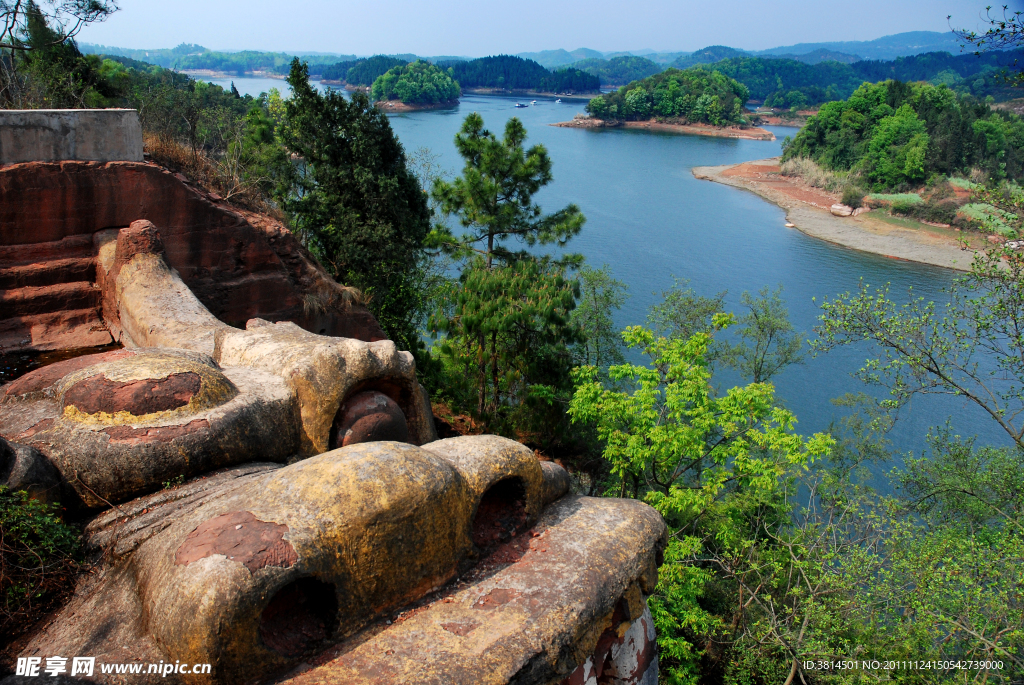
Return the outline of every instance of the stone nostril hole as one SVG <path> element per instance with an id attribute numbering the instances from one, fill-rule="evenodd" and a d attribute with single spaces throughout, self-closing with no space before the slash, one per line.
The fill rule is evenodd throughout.
<path id="1" fill-rule="evenodd" d="M 509 477 L 501 480 L 486 491 L 481 499 L 474 519 L 472 533 L 473 544 L 483 550 L 508 541 L 520 531 L 527 521 L 525 484 L 520 477 Z"/>
<path id="2" fill-rule="evenodd" d="M 352 444 L 377 441 L 409 442 L 409 431 L 406 417 L 397 403 L 382 392 L 371 390 L 358 393 L 346 399 L 340 408 L 332 425 L 329 442 L 329 449 L 334 449 Z"/>
<path id="3" fill-rule="evenodd" d="M 286 657 L 298 657 L 310 652 L 333 634 L 337 623 L 337 602 L 334 585 L 311 578 L 301 578 L 287 585 L 276 593 L 261 614 L 259 629 L 260 637 L 266 646 Z"/>

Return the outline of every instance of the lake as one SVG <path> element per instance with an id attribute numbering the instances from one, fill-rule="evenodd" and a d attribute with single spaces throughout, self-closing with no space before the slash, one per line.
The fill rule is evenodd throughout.
<path id="1" fill-rule="evenodd" d="M 549 126 L 583 111 L 583 102 L 539 98 L 535 106 L 516 110 L 514 97 L 466 95 L 455 109 L 389 115 L 393 127 L 409 154 L 427 147 L 453 175 L 463 167 L 452 141 L 467 113 L 479 111 L 488 128 L 500 134 L 508 118 L 518 116 L 529 130 L 529 143 L 544 143 L 552 157 L 554 181 L 536 196 L 547 212 L 573 202 L 580 206 L 588 221 L 580 235 L 571 242 L 568 249 L 584 254 L 592 266 L 610 265 L 613 276 L 628 284 L 631 297 L 615 317 L 620 326 L 643 323 L 649 306 L 678 278 L 688 279 L 693 290 L 708 296 L 727 290 L 726 307 L 738 313 L 741 292 L 782 284 L 793 324 L 811 338 L 822 299 L 856 289 L 861 279 L 872 285 L 891 284 L 893 297 L 906 299 L 909 287 L 917 297 L 944 302 L 942 289 L 950 284 L 955 272 L 936 267 L 894 260 L 833 245 L 785 227 L 785 214 L 781 209 L 751 193 L 692 177 L 693 166 L 731 164 L 779 155 L 783 136 L 796 134 L 794 128 L 771 128 L 778 142 L 752 141 L 623 130 L 584 130 Z M 871 353 L 869 346 L 842 349 L 788 368 L 774 379 L 779 398 L 797 415 L 801 434 L 825 429 L 838 414 L 829 400 L 845 393 L 867 390 L 851 375 Z M 898 450 L 922 450 L 928 430 L 952 417 L 954 427 L 963 434 L 978 435 L 982 443 L 1007 444 L 1009 440 L 977 408 L 949 396 L 920 396 L 902 413 L 890 437 Z M 716 377 L 726 388 L 741 380 L 727 371 Z M 234 79 L 242 93 L 250 90 L 246 79 Z"/>

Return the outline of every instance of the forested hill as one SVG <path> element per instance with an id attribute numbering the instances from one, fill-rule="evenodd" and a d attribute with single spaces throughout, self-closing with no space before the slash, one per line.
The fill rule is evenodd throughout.
<path id="1" fill-rule="evenodd" d="M 535 61 L 516 56 L 506 55 L 497 55 L 466 61 L 443 62 L 438 65 L 444 68 L 451 68 L 455 79 L 464 88 L 485 88 L 560 93 L 588 93 L 599 92 L 601 82 L 598 77 L 580 70 L 571 68 L 549 71 Z"/>
<path id="2" fill-rule="evenodd" d="M 1020 96 L 1019 90 L 1008 88 L 1003 75 L 1004 70 L 1013 66 L 1015 60 L 1024 59 L 1024 51 L 984 53 L 980 56 L 969 54 L 955 56 L 946 52 L 928 53 L 887 61 L 865 60 L 850 64 L 829 61 L 812 64 L 786 59 L 751 57 L 732 58 L 697 67 L 718 71 L 741 82 L 749 89 L 751 98 L 771 107 L 803 109 L 828 101 L 846 99 L 861 83 L 894 79 L 902 81 L 927 81 L 935 85 L 944 84 L 957 92 L 983 98 L 990 95 L 1001 101 Z"/>
<path id="3" fill-rule="evenodd" d="M 854 174 L 875 190 L 906 190 L 937 176 L 976 173 L 992 180 L 1024 179 L 1024 122 L 1016 115 L 992 109 L 975 98 L 923 83 L 906 83 L 891 80 L 878 83 L 864 83 L 846 100 L 827 103 L 812 117 L 785 149 L 783 159 L 808 158 L 828 170 Z"/>
<path id="4" fill-rule="evenodd" d="M 82 52 L 114 57 L 124 57 L 154 65 L 177 70 L 212 70 L 240 75 L 255 72 L 266 72 L 283 75 L 288 74 L 290 62 L 295 55 L 284 53 L 255 51 L 221 52 L 211 50 L 199 45 L 183 43 L 172 49 L 131 49 L 81 43 L 79 47 Z M 355 55 L 344 55 L 308 53 L 297 56 L 310 65 L 310 74 L 319 75 L 326 66 L 344 60 L 356 60 Z"/>
<path id="5" fill-rule="evenodd" d="M 574 63 L 573 67 L 598 77 L 602 85 L 622 85 L 651 76 L 663 70 L 664 66 L 644 57 L 632 56 L 619 56 L 607 60 L 601 59 L 587 59 Z"/>

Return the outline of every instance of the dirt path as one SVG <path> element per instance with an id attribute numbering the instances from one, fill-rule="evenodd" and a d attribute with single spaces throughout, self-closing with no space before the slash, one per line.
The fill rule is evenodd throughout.
<path id="1" fill-rule="evenodd" d="M 816 188 L 811 188 L 779 174 L 779 158 L 772 158 L 743 164 L 692 168 L 695 178 L 721 183 L 753 192 L 786 210 L 788 221 L 805 234 L 851 248 L 892 258 L 934 265 L 964 271 L 969 270 L 974 250 L 962 250 L 955 237 L 936 231 L 898 227 L 872 217 L 870 213 L 854 217 L 838 217 L 831 214 L 828 208 L 839 198 Z M 979 240 L 971 246 L 981 246 Z"/>

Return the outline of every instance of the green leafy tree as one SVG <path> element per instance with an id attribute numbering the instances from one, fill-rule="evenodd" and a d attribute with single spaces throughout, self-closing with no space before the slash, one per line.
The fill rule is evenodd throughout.
<path id="1" fill-rule="evenodd" d="M 530 397 L 550 403 L 554 392 L 568 385 L 569 345 L 576 337 L 569 318 L 578 288 L 565 277 L 565 270 L 578 265 L 582 258 L 571 254 L 557 261 L 515 248 L 514 244 L 563 246 L 581 230 L 585 218 L 574 204 L 546 216 L 531 197 L 552 179 L 551 161 L 543 145 L 526 146 L 526 130 L 517 118 L 509 119 L 502 139 L 485 129 L 482 117 L 475 112 L 467 117 L 455 139 L 456 148 L 466 162 L 462 175 L 450 182 L 437 178 L 432 193 L 443 213 L 457 217 L 465 232 L 457 237 L 446 224 L 438 224 L 431 235 L 431 244 L 464 261 L 460 293 L 451 318 L 435 317 L 433 327 L 449 336 L 445 352 L 454 363 L 473 368 L 477 415 L 496 414 L 505 404 L 518 405 Z"/>
<path id="2" fill-rule="evenodd" d="M 621 338 L 612 319 L 613 312 L 621 308 L 627 297 L 627 285 L 613 278 L 608 264 L 599 269 L 585 266 L 579 270 L 580 296 L 570 318 L 580 331 L 581 341 L 574 348 L 574 366 L 595 366 L 605 374 L 610 365 L 625 362 Z"/>
<path id="3" fill-rule="evenodd" d="M 882 118 L 878 124 L 868 146 L 866 159 L 869 177 L 885 188 L 898 186 L 902 184 L 922 181 L 926 178 L 925 162 L 929 139 L 924 122 L 918 118 L 916 113 L 909 105 L 905 104 L 900 106 L 892 116 Z"/>
<path id="4" fill-rule="evenodd" d="M 819 433 L 806 440 L 793 432 L 795 416 L 776 405 L 772 386 L 762 383 L 729 389 L 722 397 L 715 394 L 708 351 L 713 334 L 729 325 L 729 315 L 715 315 L 712 332 L 698 332 L 687 338 L 657 338 L 647 328 L 629 327 L 622 335 L 628 346 L 641 350 L 652 360 L 649 366 L 631 364 L 615 365 L 608 371 L 612 382 L 632 386 L 630 390 L 612 390 L 599 380 L 595 366 L 575 370 L 576 389 L 568 410 L 573 421 L 595 426 L 614 476 L 619 479 L 619 494 L 643 498 L 663 514 L 671 530 L 659 587 L 649 601 L 658 631 L 664 679 L 673 683 L 697 683 L 700 676 L 699 662 L 710 637 L 728 629 L 728 620 L 701 599 L 715 592 L 715 570 L 697 559 L 711 557 L 732 568 L 750 563 L 755 541 L 765 536 L 759 530 L 785 513 L 783 478 L 793 470 L 828 454 L 833 440 Z M 741 594 L 738 600 L 739 612 L 750 599 Z"/>
<path id="5" fill-rule="evenodd" d="M 399 345 L 415 351 L 419 346 L 419 335 L 413 323 L 421 303 L 418 281 L 417 261 L 429 228 L 429 214 L 425 194 L 406 162 L 406 156 L 387 119 L 365 96 L 356 93 L 350 101 L 337 92 L 318 93 L 308 82 L 308 67 L 295 59 L 288 80 L 294 96 L 285 102 L 285 125 L 281 134 L 287 148 L 299 157 L 293 190 L 280 199 L 302 238 L 339 282 L 361 289 L 385 331 Z"/>
<path id="6" fill-rule="evenodd" d="M 754 383 L 767 382 L 788 365 L 801 363 L 803 359 L 801 338 L 790 322 L 787 309 L 781 297 L 782 285 L 772 292 L 766 287 L 762 288 L 756 297 L 744 292 L 741 296 L 741 303 L 748 311 L 738 318 L 740 342 L 730 347 L 727 355 L 731 364 Z"/>
<path id="7" fill-rule="evenodd" d="M 867 360 L 857 374 L 865 382 L 889 390 L 890 397 L 884 406 L 895 409 L 907 403 L 916 393 L 955 395 L 975 405 L 996 422 L 1014 443 L 1024 449 L 1024 293 L 1020 287 L 1024 274 L 1024 264 L 1015 254 L 997 250 L 977 256 L 969 272 L 956 278 L 947 290 L 949 302 L 940 308 L 919 298 L 901 306 L 889 298 L 888 287 L 873 290 L 864 283 L 856 293 L 846 293 L 823 303 L 817 339 L 811 344 L 816 353 L 863 341 L 874 343 L 878 356 Z"/>

